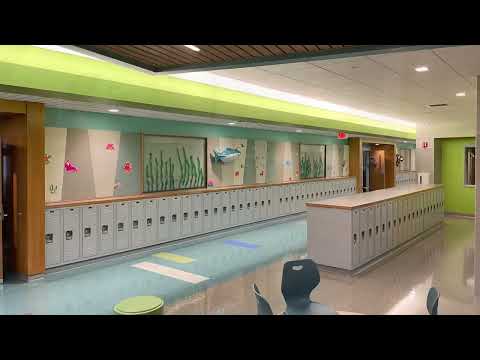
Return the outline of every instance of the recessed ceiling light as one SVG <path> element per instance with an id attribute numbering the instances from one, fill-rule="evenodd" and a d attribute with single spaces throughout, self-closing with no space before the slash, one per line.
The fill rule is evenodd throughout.
<path id="1" fill-rule="evenodd" d="M 415 71 L 420 72 L 425 72 L 429 71 L 429 68 L 426 66 L 419 66 L 415 68 Z"/>
<path id="2" fill-rule="evenodd" d="M 236 125 L 236 122 L 230 122 L 226 125 L 232 125 L 230 126 Z"/>
<path id="3" fill-rule="evenodd" d="M 193 45 L 183 45 L 186 47 L 192 50 L 197 52 L 200 51 L 200 48 L 197 47 Z"/>
<path id="4" fill-rule="evenodd" d="M 375 144 L 375 146 L 379 146 L 381 144 L 376 143 L 378 144 Z"/>
<path id="5" fill-rule="evenodd" d="M 459 97 L 465 97 L 466 95 L 466 93 L 464 92 L 463 92 L 456 93 L 456 96 Z"/>
<path id="6" fill-rule="evenodd" d="M 297 129 L 296 131 L 297 133 L 301 133 L 304 131 L 301 129 Z"/>
<path id="7" fill-rule="evenodd" d="M 110 109 L 108 111 L 113 113 L 117 113 L 120 111 L 117 109 Z"/>
<path id="8" fill-rule="evenodd" d="M 408 142 L 404 140 L 403 143 L 407 143 Z"/>

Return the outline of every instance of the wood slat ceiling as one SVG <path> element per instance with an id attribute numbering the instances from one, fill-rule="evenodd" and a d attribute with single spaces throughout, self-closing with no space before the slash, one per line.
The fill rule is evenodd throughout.
<path id="1" fill-rule="evenodd" d="M 210 68 L 228 64 L 246 62 L 253 64 L 285 57 L 308 55 L 315 55 L 335 51 L 347 50 L 355 45 L 194 45 L 201 49 L 197 52 L 182 45 L 77 45 L 78 47 L 154 72 L 171 71 L 193 68 Z M 364 47 L 364 45 L 354 47 Z"/>

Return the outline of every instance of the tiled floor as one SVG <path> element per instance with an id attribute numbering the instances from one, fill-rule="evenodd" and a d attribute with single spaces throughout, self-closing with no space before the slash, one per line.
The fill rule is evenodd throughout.
<path id="1" fill-rule="evenodd" d="M 280 292 L 281 274 L 284 261 L 306 256 L 306 224 L 304 220 L 296 220 L 181 248 L 171 252 L 196 260 L 191 263 L 181 264 L 149 255 L 111 265 L 95 266 L 87 270 L 77 270 L 58 275 L 49 275 L 46 279 L 26 284 L 6 284 L 0 292 L 0 314 L 110 314 L 115 303 L 125 297 L 142 294 L 163 296 L 167 301 L 166 314 L 256 314 L 256 307 L 252 289 L 253 282 L 257 283 L 261 291 L 270 302 L 274 311 L 278 313 L 284 310 L 284 302 Z M 356 277 L 321 271 L 321 284 L 312 294 L 313 300 L 330 305 L 334 310 L 368 314 L 426 314 L 425 301 L 427 290 L 433 285 L 439 288 L 441 295 L 439 310 L 440 314 L 480 314 L 480 307 L 473 295 L 473 256 L 474 220 L 447 218 L 442 228 L 427 238 L 417 243 L 397 256 Z M 148 262 L 181 270 L 208 277 L 207 281 L 193 285 L 187 282 L 131 267 L 139 262 Z M 225 240 L 235 240 L 258 246 L 247 248 L 233 245 Z"/>

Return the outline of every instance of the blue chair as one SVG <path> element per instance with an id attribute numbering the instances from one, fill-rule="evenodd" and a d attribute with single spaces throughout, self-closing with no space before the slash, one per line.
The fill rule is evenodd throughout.
<path id="1" fill-rule="evenodd" d="M 440 295 L 439 291 L 436 288 L 432 287 L 429 291 L 427 297 L 427 309 L 429 314 L 432 315 L 438 315 L 438 306 Z"/>
<path id="2" fill-rule="evenodd" d="M 285 262 L 283 270 L 281 290 L 285 300 L 287 307 L 285 311 L 286 315 L 336 315 L 336 312 L 327 306 L 311 301 L 310 296 L 311 292 L 317 287 L 320 282 L 320 276 L 316 264 L 310 259 L 305 259 L 301 260 Z"/>
<path id="3" fill-rule="evenodd" d="M 257 307 L 257 315 L 274 315 L 270 305 L 266 299 L 262 296 L 256 284 L 253 284 L 253 288 L 256 299 Z"/>

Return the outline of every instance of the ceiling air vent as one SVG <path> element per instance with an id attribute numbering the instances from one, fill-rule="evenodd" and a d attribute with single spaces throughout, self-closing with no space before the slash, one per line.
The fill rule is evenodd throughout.
<path id="1" fill-rule="evenodd" d="M 439 104 L 431 104 L 427 106 L 434 108 L 437 107 L 445 107 L 449 105 L 445 103 L 441 103 Z"/>

